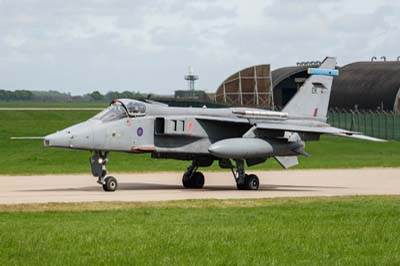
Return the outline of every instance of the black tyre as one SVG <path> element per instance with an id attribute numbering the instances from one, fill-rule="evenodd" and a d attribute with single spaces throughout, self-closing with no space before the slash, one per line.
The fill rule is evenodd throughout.
<path id="1" fill-rule="evenodd" d="M 203 188 L 205 181 L 204 175 L 200 172 L 194 172 L 191 177 L 185 174 L 182 179 L 182 183 L 185 189 L 186 188 L 191 188 L 198 189 Z"/>
<path id="2" fill-rule="evenodd" d="M 192 176 L 192 183 L 193 187 L 192 188 L 200 189 L 203 188 L 205 181 L 205 179 L 203 173 L 199 172 L 195 172 Z"/>
<path id="3" fill-rule="evenodd" d="M 113 176 L 109 176 L 105 178 L 105 184 L 103 184 L 103 190 L 109 192 L 113 192 L 117 189 L 118 185 L 117 181 Z"/>
<path id="4" fill-rule="evenodd" d="M 182 183 L 185 189 L 186 188 L 191 188 L 192 186 L 192 178 L 189 176 L 185 174 L 184 174 L 182 178 Z"/>
<path id="5" fill-rule="evenodd" d="M 246 189 L 249 190 L 258 190 L 259 188 L 259 180 L 257 176 L 253 174 L 246 176 L 245 181 Z"/>

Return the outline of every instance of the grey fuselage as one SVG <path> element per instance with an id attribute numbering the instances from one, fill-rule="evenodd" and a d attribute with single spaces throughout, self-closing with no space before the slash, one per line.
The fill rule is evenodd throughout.
<path id="1" fill-rule="evenodd" d="M 170 107 L 154 103 L 150 104 L 140 102 L 145 111 L 128 115 L 128 116 L 110 121 L 103 121 L 94 117 L 84 122 L 70 127 L 45 137 L 45 146 L 95 151 L 114 151 L 136 153 L 151 153 L 156 158 L 169 158 L 187 160 L 205 157 L 211 158 L 215 157 L 237 159 L 234 157 L 253 158 L 266 158 L 272 156 L 288 156 L 297 154 L 292 152 L 295 148 L 303 147 L 304 143 L 300 140 L 288 141 L 287 131 L 279 130 L 270 130 L 257 132 L 254 128 L 258 123 L 264 123 L 285 124 L 318 127 L 323 127 L 328 124 L 318 120 L 295 117 L 291 117 L 286 114 L 259 109 L 239 108 L 196 108 Z M 301 136 L 302 140 L 317 140 L 320 135 L 308 134 Z M 116 100 L 122 103 L 124 107 L 139 101 L 127 99 Z M 223 140 L 229 140 L 225 145 L 222 141 L 218 147 L 212 147 L 212 145 Z M 264 146 L 253 139 L 258 139 L 267 142 Z M 249 152 L 245 152 L 246 148 Z"/>

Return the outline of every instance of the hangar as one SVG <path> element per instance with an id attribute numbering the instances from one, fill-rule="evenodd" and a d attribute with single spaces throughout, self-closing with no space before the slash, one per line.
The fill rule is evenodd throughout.
<path id="1" fill-rule="evenodd" d="M 263 65 L 259 65 L 248 67 L 233 74 L 223 81 L 216 91 L 215 99 L 217 103 L 226 105 L 243 106 L 261 106 L 265 108 L 271 108 L 273 105 L 273 100 L 272 85 L 270 65 L 268 63 Z"/>
<path id="2" fill-rule="evenodd" d="M 340 75 L 334 79 L 330 104 L 330 108 L 344 109 L 349 110 L 379 110 L 400 112 L 400 61 L 368 61 L 351 63 L 342 67 L 338 67 Z M 310 67 L 318 67 L 319 61 L 311 62 L 304 62 L 294 66 L 281 68 L 270 71 L 270 65 L 266 64 L 248 67 L 232 75 L 223 81 L 217 90 L 215 98 L 216 103 L 223 104 L 241 106 L 255 106 L 268 109 L 274 108 L 281 109 L 293 96 L 308 77 L 307 70 Z"/>
<path id="3" fill-rule="evenodd" d="M 330 108 L 366 110 L 380 110 L 400 112 L 400 62 L 396 61 L 374 61 L 370 62 L 356 62 L 338 68 L 341 74 L 333 80 L 332 93 L 330 103 Z M 274 102 L 277 108 L 284 106 L 297 91 L 308 76 L 307 69 L 311 65 L 305 64 L 300 66 L 280 68 L 272 71 L 272 81 Z"/>

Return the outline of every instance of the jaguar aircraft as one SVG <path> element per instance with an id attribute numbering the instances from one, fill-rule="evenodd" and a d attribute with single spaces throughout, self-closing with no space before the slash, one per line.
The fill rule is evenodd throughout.
<path id="1" fill-rule="evenodd" d="M 213 165 L 213 161 L 218 161 L 220 167 L 231 169 L 239 190 L 258 190 L 260 181 L 256 175 L 246 173 L 245 168 L 263 163 L 270 158 L 277 160 L 282 167 L 288 168 L 298 164 L 298 155 L 308 156 L 305 150 L 305 141 L 318 141 L 321 134 L 350 137 L 380 142 L 380 139 L 364 136 L 359 133 L 333 127 L 327 124 L 327 113 L 333 77 L 338 75 L 335 58 L 327 57 L 318 68 L 307 69 L 310 75 L 298 92 L 280 112 L 251 108 L 225 108 L 221 109 L 172 107 L 156 102 L 145 102 L 129 99 L 119 99 L 112 101 L 109 107 L 87 121 L 70 127 L 45 137 L 44 146 L 92 151 L 90 163 L 93 176 L 97 178 L 105 191 L 116 191 L 118 182 L 113 176 L 107 176 L 106 166 L 109 161 L 109 152 L 150 153 L 153 158 L 165 158 L 192 161 L 183 175 L 182 181 L 184 188 L 201 189 L 205 183 L 204 175 L 197 169 Z"/>

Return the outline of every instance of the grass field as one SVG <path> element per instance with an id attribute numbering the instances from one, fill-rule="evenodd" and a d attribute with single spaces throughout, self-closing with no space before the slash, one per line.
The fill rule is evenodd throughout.
<path id="1" fill-rule="evenodd" d="M 62 107 L 75 108 L 79 107 L 86 108 L 93 107 L 106 108 L 108 104 L 106 103 L 47 103 L 23 102 L 17 103 L 19 102 L 0 102 L 0 108 L 3 107 L 15 107 L 19 108 L 28 107 L 42 107 L 40 108 L 47 107 Z"/>
<path id="2" fill-rule="evenodd" d="M 400 196 L 369 196 L 362 197 L 306 198 L 246 200 L 204 200 L 138 204 L 134 203 L 97 203 L 33 205 L 18 206 L 25 211 L 16 211 L 13 206 L 0 206 L 0 265 L 216 265 L 400 265 Z M 100 210 L 104 208 L 112 207 L 112 210 Z"/>
<path id="3" fill-rule="evenodd" d="M 10 136 L 43 136 L 79 122 L 83 121 L 94 115 L 97 111 L 0 111 L 0 174 L 34 174 L 57 173 L 75 173 L 90 172 L 90 167 L 88 162 L 89 152 L 57 149 L 44 148 L 41 140 L 31 141 L 10 141 Z M 300 164 L 297 168 L 325 168 L 374 167 L 400 167 L 400 142 L 375 143 L 364 141 L 324 136 L 320 142 L 308 142 L 305 149 L 313 156 L 309 158 L 300 157 Z M 150 160 L 150 155 L 136 155 L 121 153 L 111 153 L 108 169 L 113 172 L 156 171 L 182 171 L 188 166 L 188 162 L 168 160 Z M 265 163 L 252 168 L 256 169 L 279 169 L 280 167 L 273 159 Z M 220 169 L 215 165 L 210 169 Z"/>

